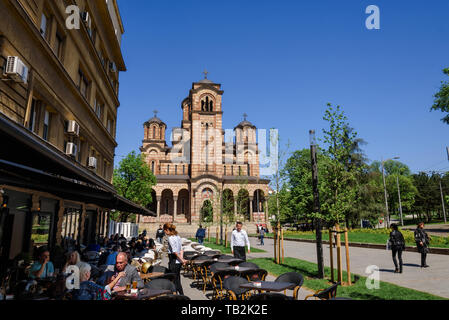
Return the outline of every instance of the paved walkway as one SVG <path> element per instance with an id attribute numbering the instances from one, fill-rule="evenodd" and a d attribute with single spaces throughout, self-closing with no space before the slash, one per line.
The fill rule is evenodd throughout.
<path id="1" fill-rule="evenodd" d="M 420 254 L 416 252 L 403 252 L 404 267 L 403 274 L 394 274 L 394 265 L 391 258 L 391 251 L 376 249 L 368 249 L 364 248 L 350 247 L 349 252 L 351 264 L 351 272 L 359 275 L 366 276 L 365 271 L 368 266 L 373 265 L 377 265 L 380 270 L 380 280 L 447 298 L 449 298 L 449 256 L 445 255 L 436 255 L 428 254 L 427 261 L 431 268 L 420 269 Z M 316 263 L 316 244 L 288 241 L 284 241 L 285 257 L 291 257 Z M 268 253 L 251 253 L 250 258 L 273 257 L 273 239 L 264 239 L 265 246 L 258 246 L 258 238 L 250 238 L 251 245 L 258 248 L 264 249 Z M 324 261 L 325 265 L 329 267 L 329 245 L 323 245 Z M 342 254 L 343 268 L 346 269 L 346 257 L 343 249 Z M 336 263 L 336 250 L 334 250 L 334 266 Z"/>

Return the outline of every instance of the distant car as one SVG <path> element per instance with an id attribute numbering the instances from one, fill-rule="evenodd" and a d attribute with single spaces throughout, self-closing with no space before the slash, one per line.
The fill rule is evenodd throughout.
<path id="1" fill-rule="evenodd" d="M 294 224 L 294 226 L 296 229 L 296 231 L 309 231 L 313 230 L 313 226 L 312 223 L 308 223 L 302 222 L 304 223 L 298 223 Z"/>

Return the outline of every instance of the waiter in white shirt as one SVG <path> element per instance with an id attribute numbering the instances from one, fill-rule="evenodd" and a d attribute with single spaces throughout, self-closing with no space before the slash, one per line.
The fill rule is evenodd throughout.
<path id="1" fill-rule="evenodd" d="M 250 252 L 250 243 L 247 234 L 245 230 L 242 230 L 242 223 L 237 221 L 236 225 L 236 229 L 232 231 L 231 240 L 231 250 L 235 258 L 241 259 L 245 261 L 246 261 L 245 245 L 249 246 L 248 247 L 248 255 Z"/>

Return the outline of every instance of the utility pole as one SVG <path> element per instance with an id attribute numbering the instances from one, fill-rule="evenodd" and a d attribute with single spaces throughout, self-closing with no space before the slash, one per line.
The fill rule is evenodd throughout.
<path id="1" fill-rule="evenodd" d="M 312 180 L 313 186 L 314 208 L 314 212 L 319 214 L 320 210 L 319 196 L 318 187 L 318 175 L 317 164 L 316 139 L 314 130 L 309 130 L 310 138 L 311 157 L 312 169 Z M 324 264 L 322 244 L 322 227 L 320 218 L 315 218 L 316 236 L 317 263 L 318 265 L 318 278 L 324 279 Z"/>
<path id="2" fill-rule="evenodd" d="M 384 161 L 381 162 L 382 166 L 382 173 L 384 189 L 385 202 L 386 216 L 387 225 L 388 229 L 390 227 L 389 218 L 388 202 L 387 198 L 387 194 L 385 178 L 384 163 Z"/>
<path id="3" fill-rule="evenodd" d="M 399 203 L 400 217 L 401 225 L 404 226 L 403 217 L 402 208 L 401 199 L 399 183 L 399 179 L 398 178 L 400 176 L 397 176 L 397 180 L 398 195 Z"/>
<path id="4" fill-rule="evenodd" d="M 444 220 L 445 225 L 447 223 L 446 214 L 444 202 L 444 198 L 442 188 L 441 181 L 441 177 L 439 183 L 440 189 L 440 191 L 442 203 L 443 212 Z"/>
<path id="5" fill-rule="evenodd" d="M 388 205 L 387 194 L 385 176 L 384 163 L 391 160 L 401 159 L 398 157 L 394 157 L 393 159 L 389 159 L 384 161 L 381 161 L 382 169 L 382 173 L 384 189 L 385 200 L 386 214 L 387 228 L 390 228 L 390 223 Z"/>

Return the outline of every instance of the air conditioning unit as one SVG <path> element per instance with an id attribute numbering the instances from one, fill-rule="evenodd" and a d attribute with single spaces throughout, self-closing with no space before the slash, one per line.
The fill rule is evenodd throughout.
<path id="1" fill-rule="evenodd" d="M 71 120 L 67 122 L 67 133 L 72 135 L 79 136 L 80 125 L 75 121 Z"/>
<path id="2" fill-rule="evenodd" d="M 82 12 L 81 15 L 81 17 L 87 28 L 91 29 L 91 18 L 89 12 Z"/>
<path id="3" fill-rule="evenodd" d="M 77 152 L 77 147 L 74 143 L 70 142 L 68 142 L 66 146 L 66 154 L 70 156 L 76 156 Z"/>
<path id="4" fill-rule="evenodd" d="M 117 68 L 115 63 L 113 62 L 111 62 L 109 63 L 110 71 L 115 73 L 116 71 L 117 73 Z"/>
<path id="5" fill-rule="evenodd" d="M 89 157 L 88 162 L 88 168 L 92 169 L 96 169 L 97 167 L 97 158 L 93 157 Z"/>
<path id="6" fill-rule="evenodd" d="M 5 71 L 5 74 L 16 82 L 22 82 L 26 84 L 27 83 L 28 75 L 28 67 L 21 61 L 19 57 L 15 56 L 8 56 L 7 59 Z"/>

